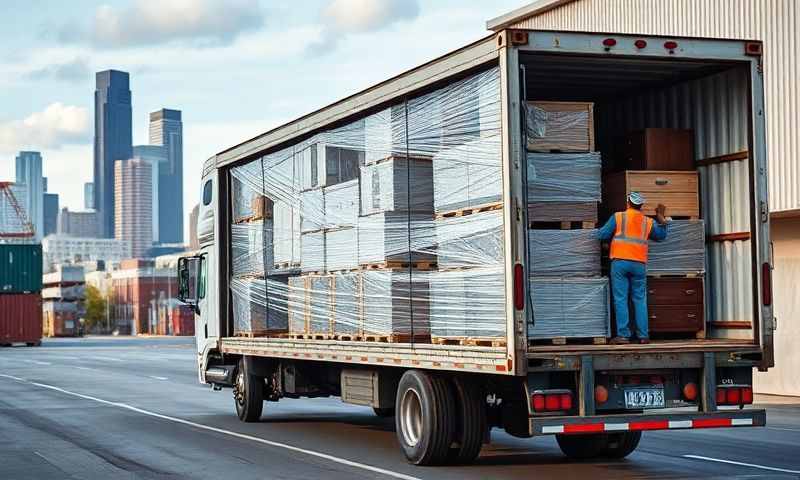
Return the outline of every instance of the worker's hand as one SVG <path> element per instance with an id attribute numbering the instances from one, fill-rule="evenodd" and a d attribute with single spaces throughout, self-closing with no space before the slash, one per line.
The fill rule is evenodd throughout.
<path id="1" fill-rule="evenodd" d="M 658 204 L 655 210 L 656 212 L 656 219 L 659 224 L 665 224 L 666 222 L 666 206 L 662 204 Z"/>

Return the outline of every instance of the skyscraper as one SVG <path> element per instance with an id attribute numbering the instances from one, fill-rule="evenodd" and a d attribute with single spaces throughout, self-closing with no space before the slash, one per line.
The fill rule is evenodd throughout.
<path id="1" fill-rule="evenodd" d="M 90 210 L 90 209 L 94 211 L 95 207 L 94 182 L 84 182 L 84 209 Z"/>
<path id="2" fill-rule="evenodd" d="M 115 196 L 114 191 L 115 161 L 130 159 L 132 154 L 132 112 L 128 73 L 114 70 L 109 70 L 96 73 L 95 110 L 94 169 L 94 208 L 98 211 L 100 237 L 113 237 L 115 226 Z"/>
<path id="3" fill-rule="evenodd" d="M 159 224 L 158 233 L 158 242 L 163 243 L 183 243 L 183 159 L 182 136 L 182 115 L 180 110 L 162 109 L 155 112 L 150 113 L 149 140 L 151 145 L 159 145 L 164 147 L 167 155 L 167 161 L 159 164 L 158 180 L 158 220 Z"/>
<path id="4" fill-rule="evenodd" d="M 66 206 L 58 213 L 57 228 L 57 233 L 62 236 L 68 236 L 86 238 L 94 238 L 98 237 L 99 221 L 97 212 L 93 210 L 85 211 L 70 211 Z"/>
<path id="5" fill-rule="evenodd" d="M 149 162 L 139 159 L 128 159 L 115 162 L 115 235 L 117 239 L 127 241 L 131 246 L 131 253 L 134 258 L 142 258 L 152 245 L 152 168 Z"/>
<path id="6" fill-rule="evenodd" d="M 21 151 L 16 158 L 16 184 L 25 184 L 26 190 L 23 198 L 17 198 L 25 210 L 29 220 L 33 226 L 35 234 L 35 238 L 39 240 L 43 237 L 44 225 L 44 209 L 44 180 L 42 174 L 42 158 L 40 152 L 30 151 Z"/>
<path id="7" fill-rule="evenodd" d="M 49 193 L 45 192 L 43 200 L 43 231 L 42 236 L 46 236 L 57 232 L 57 223 L 59 211 L 59 195 L 54 193 Z"/>
<path id="8" fill-rule="evenodd" d="M 133 158 L 145 161 L 151 165 L 152 172 L 152 219 L 153 243 L 162 243 L 160 232 L 160 215 L 162 209 L 174 208 L 174 206 L 160 203 L 160 184 L 161 180 L 160 173 L 168 161 L 167 147 L 158 145 L 139 145 L 133 147 Z"/>

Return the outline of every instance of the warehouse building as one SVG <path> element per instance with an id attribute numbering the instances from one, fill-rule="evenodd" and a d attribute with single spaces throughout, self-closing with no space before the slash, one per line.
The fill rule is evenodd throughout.
<path id="1" fill-rule="evenodd" d="M 756 389 L 762 393 L 792 395 L 800 395 L 800 378 L 792 368 L 800 363 L 800 351 L 793 347 L 800 338 L 800 300 L 795 291 L 795 283 L 800 274 L 800 170 L 797 160 L 800 155 L 800 139 L 796 133 L 800 125 L 800 58 L 800 2 L 757 0 L 540 0 L 488 21 L 487 29 L 497 31 L 508 28 L 598 32 L 685 37 L 729 38 L 764 41 L 763 66 L 766 93 L 767 143 L 768 153 L 771 232 L 774 245 L 774 261 L 773 284 L 778 331 L 775 336 L 776 368 L 755 376 Z M 719 85 L 720 101 L 725 101 L 725 85 Z"/>

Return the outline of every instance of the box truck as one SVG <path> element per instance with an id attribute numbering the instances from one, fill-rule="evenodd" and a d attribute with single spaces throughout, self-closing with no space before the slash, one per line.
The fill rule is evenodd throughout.
<path id="1" fill-rule="evenodd" d="M 179 261 L 180 297 L 195 310 L 198 380 L 218 390 L 231 387 L 240 420 L 258 422 L 265 402 L 304 397 L 339 396 L 345 402 L 374 408 L 376 415 L 395 416 L 398 442 L 410 463 L 425 465 L 472 461 L 495 427 L 519 437 L 554 435 L 569 458 L 624 457 L 636 449 L 643 431 L 765 425 L 765 410 L 753 408 L 752 371 L 773 367 L 773 329 L 762 47 L 760 42 L 506 29 L 219 153 L 203 165 L 198 228 L 200 252 Z M 659 249 L 659 275 L 650 279 L 651 342 L 613 345 L 606 341 L 614 329 L 600 246 L 574 229 L 596 228 L 598 206 L 617 205 L 634 188 L 672 205 L 692 237 Z M 629 134 L 650 129 L 682 130 L 680 151 L 690 151 L 689 171 L 619 172 L 663 161 L 642 158 L 631 168 L 620 145 Z M 662 133 L 645 132 L 649 152 Z M 555 224 L 541 231 L 542 219 Z"/>

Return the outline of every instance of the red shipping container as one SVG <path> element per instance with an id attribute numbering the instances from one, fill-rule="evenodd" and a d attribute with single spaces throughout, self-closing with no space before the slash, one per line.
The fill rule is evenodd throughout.
<path id="1" fill-rule="evenodd" d="M 195 333 L 194 329 L 195 323 L 195 315 L 191 308 L 187 306 L 174 307 L 172 313 L 172 334 L 178 336 L 193 336 Z"/>
<path id="2" fill-rule="evenodd" d="M 41 293 L 33 293 L 29 294 L 0 294 L 0 344 L 25 343 L 38 345 L 41 341 L 43 327 L 42 322 L 42 304 Z"/>

